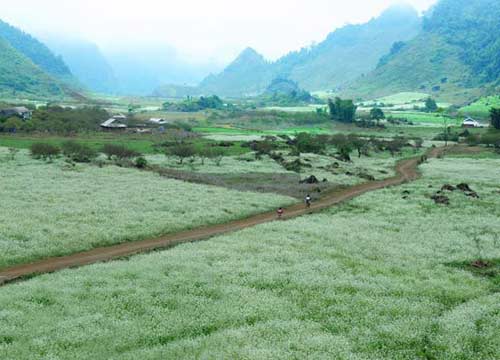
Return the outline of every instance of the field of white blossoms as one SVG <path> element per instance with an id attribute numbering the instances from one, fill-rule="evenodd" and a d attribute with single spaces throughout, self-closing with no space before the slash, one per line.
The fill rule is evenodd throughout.
<path id="1" fill-rule="evenodd" d="M 293 203 L 293 199 L 279 195 L 241 192 L 165 179 L 153 173 L 110 166 L 103 167 L 79 165 L 75 168 L 70 167 L 60 159 L 50 164 L 30 158 L 27 152 L 19 153 L 15 160 L 7 161 L 7 150 L 0 147 L 0 196 L 2 210 L 0 214 L 0 268 L 41 258 L 62 255 L 106 245 L 158 236 L 208 224 L 220 223 L 273 209 L 281 205 Z"/>
<path id="2" fill-rule="evenodd" d="M 339 161 L 332 156 L 312 154 L 301 154 L 301 162 L 311 167 L 304 166 L 300 175 L 304 178 L 313 175 L 321 180 L 325 179 L 339 185 L 352 185 L 365 182 L 367 178 L 363 178 L 358 175 L 371 176 L 378 180 L 394 175 L 394 167 L 397 161 L 403 158 L 415 156 L 414 151 L 406 149 L 401 155 L 392 157 L 386 152 L 373 152 L 369 157 L 365 156 L 359 158 L 353 154 L 351 163 Z M 257 161 L 253 152 L 244 155 L 224 157 L 219 165 L 208 159 L 203 163 L 197 158 L 192 162 L 184 161 L 181 165 L 176 157 L 157 154 L 147 156 L 147 160 L 151 164 L 166 168 L 191 172 L 214 174 L 237 174 L 258 173 L 289 174 L 294 173 L 286 169 L 268 156 L 264 155 Z M 292 162 L 297 158 L 285 155 L 286 160 Z"/>
<path id="3" fill-rule="evenodd" d="M 497 359 L 500 352 L 500 293 L 498 276 L 484 277 L 474 272 L 468 264 L 480 258 L 498 264 L 500 245 L 495 235 L 500 233 L 499 159 L 451 158 L 433 161 L 423 166 L 424 178 L 413 183 L 367 194 L 341 206 L 321 213 L 285 222 L 274 222 L 200 243 L 182 245 L 170 250 L 48 275 L 0 288 L 0 359 L 194 359 L 420 359 Z M 436 204 L 429 198 L 445 184 L 455 185 L 465 181 L 479 195 L 479 199 L 466 196 L 462 191 L 446 192 L 450 202 L 449 206 Z"/>

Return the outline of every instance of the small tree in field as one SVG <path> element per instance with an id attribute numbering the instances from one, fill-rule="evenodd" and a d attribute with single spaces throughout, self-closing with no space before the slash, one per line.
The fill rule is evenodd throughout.
<path id="1" fill-rule="evenodd" d="M 438 106 L 435 100 L 430 97 L 426 99 L 425 104 L 425 108 L 427 112 L 435 112 L 438 110 Z"/>
<path id="2" fill-rule="evenodd" d="M 139 153 L 124 146 L 120 145 L 111 144 L 107 144 L 103 147 L 102 151 L 108 158 L 110 160 L 113 158 L 120 159 L 118 160 L 131 159 L 140 156 L 140 153 Z"/>
<path id="3" fill-rule="evenodd" d="M 350 162 L 351 160 L 350 154 L 352 153 L 354 146 L 351 140 L 351 139 L 344 135 L 341 134 L 332 136 L 330 142 L 336 147 L 339 157 L 342 161 Z"/>
<path id="4" fill-rule="evenodd" d="M 77 162 L 86 163 L 90 162 L 98 156 L 97 151 L 86 145 L 82 144 L 72 141 L 67 141 L 62 146 L 62 151 L 65 156 L 72 161 Z"/>
<path id="5" fill-rule="evenodd" d="M 22 120 L 21 120 L 17 117 L 12 117 L 8 119 L 7 119 L 3 125 L 3 129 L 4 129 L 11 132 L 15 132 L 21 129 L 24 125 Z"/>
<path id="6" fill-rule="evenodd" d="M 218 148 L 209 148 L 207 149 L 206 150 L 206 157 L 210 159 L 214 162 L 216 166 L 220 166 L 224 156 L 224 152 L 222 149 Z"/>
<path id="7" fill-rule="evenodd" d="M 349 135 L 348 138 L 349 141 L 352 146 L 352 147 L 356 149 L 358 153 L 358 157 L 361 158 L 362 155 L 369 155 L 369 142 L 362 138 L 358 136 L 354 135 Z"/>
<path id="8" fill-rule="evenodd" d="M 56 146 L 50 144 L 44 143 L 33 143 L 30 148 L 31 156 L 35 159 L 41 159 L 51 161 L 55 158 L 60 154 L 60 149 Z"/>
<path id="9" fill-rule="evenodd" d="M 382 119 L 386 118 L 385 117 L 383 110 L 377 107 L 373 108 L 372 108 L 370 112 L 370 118 L 373 120 L 377 121 L 377 123 Z"/>
<path id="10" fill-rule="evenodd" d="M 183 164 L 184 160 L 188 158 L 193 157 L 196 155 L 196 151 L 194 147 L 192 145 L 186 144 L 181 144 L 183 145 L 176 146 L 172 148 L 167 150 L 167 156 L 171 155 L 175 156 L 179 158 L 179 165 Z"/>
<path id="11" fill-rule="evenodd" d="M 500 108 L 492 108 L 490 111 L 491 122 L 491 126 L 496 129 L 499 130 L 500 130 Z"/>

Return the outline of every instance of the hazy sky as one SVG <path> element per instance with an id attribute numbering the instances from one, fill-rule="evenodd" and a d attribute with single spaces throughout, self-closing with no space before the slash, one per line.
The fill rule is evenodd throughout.
<path id="1" fill-rule="evenodd" d="M 0 18 L 35 34 L 55 34 L 79 37 L 92 41 L 107 50 L 135 47 L 139 45 L 173 47 L 184 60 L 194 63 L 218 62 L 225 63 L 231 60 L 243 49 L 250 45 L 270 59 L 274 59 L 288 52 L 322 40 L 334 29 L 347 23 L 360 23 L 380 14 L 385 8 L 400 1 L 396 0 L 188 0 L 6 0 L 0 0 L 1 11 Z M 421 12 L 426 9 L 437 0 L 407 0 Z"/>

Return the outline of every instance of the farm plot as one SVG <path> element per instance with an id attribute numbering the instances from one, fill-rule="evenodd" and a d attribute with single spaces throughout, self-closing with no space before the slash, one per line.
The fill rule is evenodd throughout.
<path id="1" fill-rule="evenodd" d="M 0 196 L 2 208 L 0 215 L 0 268 L 51 256 L 58 256 L 102 246 L 148 238 L 210 224 L 220 223 L 273 209 L 278 206 L 293 203 L 291 198 L 271 194 L 265 195 L 248 192 L 242 193 L 221 188 L 187 183 L 163 178 L 153 173 L 110 166 L 103 167 L 80 165 L 71 168 L 60 159 L 51 164 L 31 159 L 26 152 L 20 152 L 15 160 L 6 161 L 6 148 L 0 148 Z"/>
<path id="2" fill-rule="evenodd" d="M 423 167 L 424 178 L 414 183 L 367 194 L 338 208 L 291 221 L 270 223 L 202 243 L 183 245 L 171 250 L 44 276 L 0 289 L 0 354 L 2 358 L 30 359 L 34 357 L 83 359 L 92 358 L 127 359 L 200 358 L 288 359 L 293 358 L 398 359 L 434 358 L 439 359 L 494 359 L 500 351 L 500 299 L 498 274 L 493 267 L 488 278 L 472 273 L 470 263 L 481 257 L 493 264 L 500 258 L 499 245 L 493 234 L 499 234 L 498 159 L 453 159 L 434 160 Z M 447 206 L 436 204 L 429 198 L 445 184 L 465 182 L 480 195 L 479 199 L 467 196 L 461 191 L 447 192 L 451 203 Z"/>
<path id="3" fill-rule="evenodd" d="M 415 156 L 415 151 L 406 149 L 401 155 L 392 157 L 387 153 L 372 153 L 369 157 L 365 156 L 359 158 L 353 154 L 351 162 L 338 161 L 334 156 L 311 154 L 301 154 L 300 161 L 303 166 L 297 173 L 290 171 L 268 156 L 263 154 L 258 160 L 253 152 L 242 155 L 224 157 L 219 164 L 207 159 L 202 163 L 201 159 L 197 158 L 192 161 L 185 161 L 181 165 L 176 157 L 161 155 L 148 155 L 147 159 L 149 163 L 164 168 L 211 175 L 263 174 L 286 175 L 296 175 L 297 181 L 313 176 L 321 181 L 325 179 L 333 185 L 355 185 L 370 180 L 380 180 L 394 175 L 394 167 L 397 161 L 404 157 Z M 286 161 L 292 162 L 298 158 L 289 156 L 284 152 Z M 200 176 L 195 178 L 202 182 Z"/>
<path id="4" fill-rule="evenodd" d="M 393 157 L 386 152 L 373 152 L 368 156 L 352 156 L 350 161 L 340 161 L 335 156 L 336 149 L 330 148 L 325 155 L 303 154 L 299 157 L 290 155 L 289 150 L 276 150 L 279 154 L 283 155 L 283 161 L 272 159 L 267 155 L 256 157 L 254 153 L 248 153 L 243 155 L 226 157 L 218 164 L 212 160 L 206 159 L 203 164 L 200 158 L 193 158 L 180 164 L 176 157 L 161 155 L 153 155 L 147 157 L 149 163 L 157 166 L 156 171 L 169 178 L 202 184 L 214 185 L 242 191 L 248 191 L 279 194 L 294 197 L 301 200 L 309 193 L 316 199 L 325 191 L 375 180 L 381 180 L 393 176 L 396 163 L 403 158 L 416 156 L 418 151 L 407 148 L 397 155 Z"/>

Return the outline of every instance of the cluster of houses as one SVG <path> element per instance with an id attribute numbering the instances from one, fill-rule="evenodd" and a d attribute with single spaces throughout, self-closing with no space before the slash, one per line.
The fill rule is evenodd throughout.
<path id="1" fill-rule="evenodd" d="M 117 132 L 122 131 L 126 131 L 129 127 L 127 123 L 127 116 L 120 114 L 119 115 L 115 115 L 101 124 L 100 126 L 103 131 L 115 131 Z M 153 131 L 146 124 L 141 126 L 135 126 L 133 130 L 137 133 L 145 133 Z M 151 118 L 148 122 L 153 125 L 164 125 L 168 123 L 168 121 L 162 118 Z"/>

